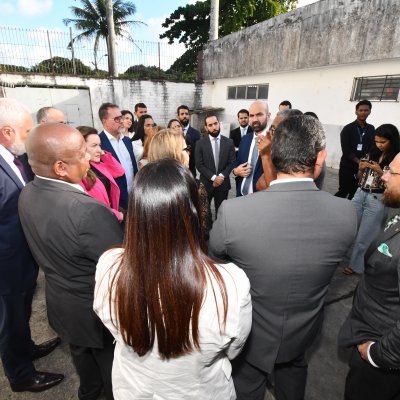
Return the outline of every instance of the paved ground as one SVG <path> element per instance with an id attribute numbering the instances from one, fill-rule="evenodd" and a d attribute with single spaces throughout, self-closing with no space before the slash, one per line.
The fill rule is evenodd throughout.
<path id="1" fill-rule="evenodd" d="M 347 366 L 345 360 L 347 355 L 338 352 L 336 341 L 338 330 L 351 308 L 352 294 L 358 280 L 358 277 L 348 277 L 342 274 L 340 267 L 336 273 L 331 285 L 325 307 L 325 319 L 321 334 L 310 355 L 309 374 L 306 395 L 306 400 L 339 400 L 343 398 L 344 381 L 347 370 Z M 51 354 L 43 359 L 34 362 L 38 370 L 64 373 L 66 378 L 60 385 L 48 391 L 36 394 L 28 393 L 14 394 L 10 389 L 1 369 L 0 372 L 0 400 L 70 400 L 77 399 L 78 379 L 73 367 L 67 346 L 63 344 Z M 31 322 L 32 334 L 35 341 L 39 343 L 55 336 L 47 324 L 46 309 L 44 297 L 44 285 L 43 276 L 40 275 L 33 305 L 33 313 Z M 333 194 L 337 189 L 337 170 L 328 169 L 324 189 Z M 272 393 L 267 392 L 264 400 L 273 400 Z"/>

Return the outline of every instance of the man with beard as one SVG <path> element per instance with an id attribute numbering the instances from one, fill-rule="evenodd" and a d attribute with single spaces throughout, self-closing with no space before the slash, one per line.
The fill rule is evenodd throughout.
<path id="1" fill-rule="evenodd" d="M 268 119 L 270 115 L 268 106 L 264 101 L 257 100 L 250 105 L 249 112 L 249 123 L 254 133 L 244 136 L 240 144 L 236 160 L 234 164 L 233 174 L 237 177 L 236 182 L 236 187 L 237 197 L 257 191 L 256 187 L 256 183 L 263 173 L 263 169 L 257 146 L 260 135 L 265 136 L 267 132 Z"/>
<path id="2" fill-rule="evenodd" d="M 351 358 L 349 362 L 350 369 L 346 379 L 345 392 L 345 398 L 355 400 L 387 400 L 400 398 L 400 298 L 399 294 L 400 280 L 400 155 L 397 155 L 389 166 L 384 168 L 382 179 L 386 186 L 383 196 L 383 201 L 386 206 L 391 207 L 390 216 L 386 225 L 374 243 L 369 249 L 365 257 L 366 263 L 364 273 L 354 296 L 353 307 L 339 334 L 339 345 L 353 348 Z"/>
<path id="3" fill-rule="evenodd" d="M 207 114 L 204 121 L 205 127 L 208 134 L 197 143 L 195 157 L 197 170 L 200 172 L 200 180 L 204 185 L 207 191 L 209 205 L 214 197 L 215 211 L 216 215 L 221 202 L 227 199 L 229 191 L 231 187 L 229 175 L 233 168 L 233 163 L 235 160 L 235 151 L 233 141 L 220 134 L 220 126 L 218 118 L 215 114 Z"/>
<path id="4" fill-rule="evenodd" d="M 240 126 L 234 129 L 230 132 L 230 137 L 233 141 L 235 146 L 235 150 L 237 151 L 239 147 L 241 140 L 246 134 L 251 132 L 252 130 L 248 123 L 249 123 L 249 111 L 245 109 L 241 109 L 237 114 L 239 125 Z"/>
<path id="5" fill-rule="evenodd" d="M 192 173 L 194 177 L 196 177 L 195 152 L 196 143 L 200 138 L 200 132 L 189 125 L 190 114 L 188 106 L 184 105 L 180 105 L 177 110 L 177 117 L 183 127 L 183 131 L 185 136 L 186 144 L 191 147 L 191 151 L 189 161 L 189 168 Z"/>

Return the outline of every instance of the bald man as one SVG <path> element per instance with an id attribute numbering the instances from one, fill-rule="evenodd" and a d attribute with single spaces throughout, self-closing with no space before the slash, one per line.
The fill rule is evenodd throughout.
<path id="1" fill-rule="evenodd" d="M 39 109 L 36 115 L 37 122 L 38 124 L 49 123 L 54 123 L 56 122 L 60 123 L 67 124 L 67 122 L 64 113 L 60 110 L 56 108 L 52 107 L 41 107 L 43 108 Z"/>
<path id="2" fill-rule="evenodd" d="M 237 196 L 243 196 L 257 191 L 256 184 L 263 173 L 263 167 L 259 156 L 257 144 L 259 140 L 258 136 L 260 135 L 265 136 L 267 132 L 267 126 L 270 115 L 268 105 L 265 101 L 257 100 L 250 105 L 249 112 L 249 124 L 253 130 L 253 134 L 245 135 L 242 139 L 238 151 L 236 160 L 234 164 L 233 175 L 237 177 L 236 182 Z"/>
<path id="3" fill-rule="evenodd" d="M 20 196 L 19 207 L 21 222 L 27 239 L 36 260 L 45 273 L 46 281 L 46 295 L 48 318 L 51 326 L 65 342 L 69 343 L 72 357 L 80 379 L 78 398 L 82 400 L 97 399 L 103 388 L 107 399 L 112 399 L 111 374 L 113 355 L 112 337 L 102 324 L 93 311 L 94 284 L 95 269 L 99 257 L 106 249 L 122 243 L 122 231 L 119 223 L 109 208 L 87 195 L 79 185 L 89 168 L 89 156 L 86 150 L 86 145 L 81 133 L 67 125 L 55 123 L 39 125 L 32 130 L 26 143 L 29 162 L 35 174 L 35 179 L 24 188 Z"/>
<path id="4" fill-rule="evenodd" d="M 10 383 L 11 389 L 18 392 L 26 391 L 35 392 L 46 390 L 61 382 L 63 375 L 37 371 L 32 363 L 33 359 L 44 357 L 57 347 L 60 342 L 59 338 L 51 340 L 40 345 L 36 345 L 32 342 L 29 324 L 33 294 L 35 289 L 38 269 L 30 251 L 21 227 L 18 211 L 18 201 L 21 191 L 27 182 L 33 178 L 32 173 L 26 160 L 25 149 L 25 142 L 32 125 L 32 120 L 30 112 L 25 106 L 13 99 L 1 98 L 0 103 L 0 352 L 4 371 Z"/>

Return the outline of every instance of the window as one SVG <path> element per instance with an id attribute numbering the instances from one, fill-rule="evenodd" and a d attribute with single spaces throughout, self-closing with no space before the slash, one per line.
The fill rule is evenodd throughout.
<path id="1" fill-rule="evenodd" d="M 253 100 L 262 99 L 268 99 L 268 94 L 269 84 L 260 84 L 258 85 L 228 86 L 228 99 L 249 99 Z"/>
<path id="2" fill-rule="evenodd" d="M 351 101 L 358 101 L 364 99 L 374 101 L 398 101 L 399 90 L 400 86 L 400 75 L 383 75 L 381 76 L 360 77 L 354 78 L 353 87 L 351 97 Z"/>

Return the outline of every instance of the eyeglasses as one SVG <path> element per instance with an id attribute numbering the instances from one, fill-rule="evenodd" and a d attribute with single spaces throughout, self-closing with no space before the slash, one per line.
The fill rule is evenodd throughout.
<path id="1" fill-rule="evenodd" d="M 118 116 L 110 119 L 112 119 L 115 121 L 113 122 L 120 123 L 122 121 L 123 117 L 121 114 L 120 116 Z"/>
<path id="2" fill-rule="evenodd" d="M 389 166 L 385 166 L 383 169 L 383 174 L 389 173 L 391 175 L 400 175 L 400 173 L 394 172 L 393 172 Z"/>
<path id="3" fill-rule="evenodd" d="M 186 146 L 188 147 L 183 148 L 182 152 L 183 151 L 184 151 L 188 154 L 190 155 L 191 151 L 191 146 L 189 145 Z"/>

